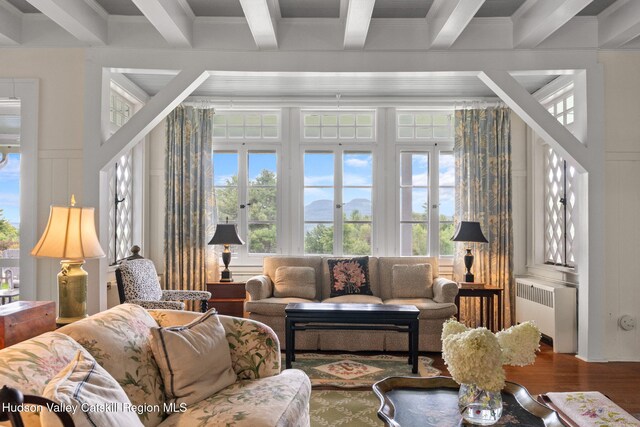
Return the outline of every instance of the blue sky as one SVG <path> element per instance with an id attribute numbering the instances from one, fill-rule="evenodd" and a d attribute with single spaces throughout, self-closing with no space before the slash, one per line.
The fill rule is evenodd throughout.
<path id="1" fill-rule="evenodd" d="M 0 169 L 0 207 L 3 211 L 4 217 L 17 227 L 20 221 L 19 208 L 19 188 L 20 154 L 9 154 L 9 162 L 4 168 Z"/>

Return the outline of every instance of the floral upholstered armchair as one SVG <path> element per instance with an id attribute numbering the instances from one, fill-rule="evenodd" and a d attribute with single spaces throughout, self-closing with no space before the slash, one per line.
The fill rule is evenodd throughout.
<path id="1" fill-rule="evenodd" d="M 161 290 L 156 269 L 152 261 L 141 257 L 124 259 L 115 271 L 120 302 L 136 304 L 148 309 L 171 309 L 184 310 L 185 306 L 184 301 L 200 301 L 201 311 L 206 312 L 211 293 L 207 291 L 183 290 Z"/>

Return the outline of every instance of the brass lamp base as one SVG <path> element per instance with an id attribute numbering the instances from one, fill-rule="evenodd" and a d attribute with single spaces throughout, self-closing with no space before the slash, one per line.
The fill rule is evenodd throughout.
<path id="1" fill-rule="evenodd" d="M 87 312 L 87 282 L 88 274 L 81 266 L 86 262 L 83 260 L 61 260 L 61 271 L 57 274 L 58 284 L 58 304 L 59 308 L 56 323 L 59 325 L 65 325 L 82 319 L 88 317 Z"/>

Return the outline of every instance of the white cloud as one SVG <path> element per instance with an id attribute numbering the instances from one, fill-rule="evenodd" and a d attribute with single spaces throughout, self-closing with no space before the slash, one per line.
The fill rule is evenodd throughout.
<path id="1" fill-rule="evenodd" d="M 1 193 L 0 194 L 0 209 L 3 209 L 7 207 L 19 207 L 20 197 L 19 199 L 19 194 L 15 193 L 11 193 L 3 192 Z"/>
<path id="2" fill-rule="evenodd" d="M 306 186 L 323 185 L 330 185 L 333 181 L 333 176 L 332 174 L 330 175 L 305 176 L 304 179 L 304 183 Z"/>
<path id="3" fill-rule="evenodd" d="M 354 186 L 371 186 L 371 176 L 366 174 L 366 176 L 355 174 L 345 174 L 343 180 L 345 185 Z"/>
<path id="4" fill-rule="evenodd" d="M 360 168 L 369 167 L 371 164 L 371 158 L 369 157 L 365 159 L 361 158 L 350 157 L 345 160 L 345 165 L 348 166 L 356 168 Z"/>
<path id="5" fill-rule="evenodd" d="M 10 157 L 8 162 L 0 171 L 0 183 L 6 179 L 19 179 L 20 173 L 20 166 L 19 162 L 14 158 Z"/>

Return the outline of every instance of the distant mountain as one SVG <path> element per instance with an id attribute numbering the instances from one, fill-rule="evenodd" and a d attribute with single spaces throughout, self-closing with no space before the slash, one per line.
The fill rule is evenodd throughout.
<path id="1" fill-rule="evenodd" d="M 305 221 L 325 221 L 333 219 L 334 203 L 330 200 L 316 200 L 305 207 Z M 371 216 L 371 202 L 367 199 L 354 199 L 349 202 L 345 203 L 343 207 L 345 213 L 349 218 L 356 209 L 362 216 Z"/>

